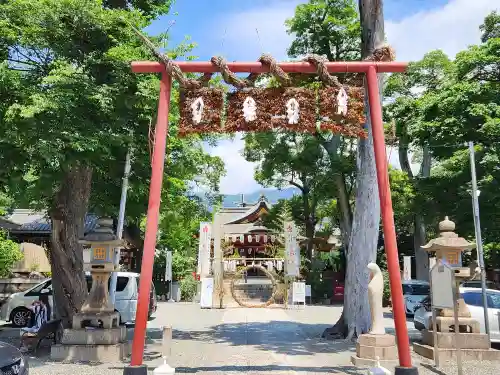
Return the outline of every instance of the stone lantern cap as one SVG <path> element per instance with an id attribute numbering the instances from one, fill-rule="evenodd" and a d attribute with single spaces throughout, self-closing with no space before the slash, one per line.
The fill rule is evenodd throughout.
<path id="1" fill-rule="evenodd" d="M 420 247 L 423 249 L 430 252 L 435 252 L 445 250 L 452 250 L 461 252 L 466 250 L 470 250 L 476 247 L 476 244 L 470 242 L 454 233 L 455 227 L 455 223 L 446 216 L 444 220 L 439 223 L 440 236 L 434 239 L 432 239 L 425 245 Z"/>
<path id="2" fill-rule="evenodd" d="M 116 247 L 121 246 L 125 242 L 117 237 L 113 230 L 113 220 L 109 218 L 102 218 L 98 220 L 96 228 L 90 232 L 86 234 L 83 238 L 79 240 L 79 243 L 86 245 L 97 245 L 95 244 L 110 245 Z"/>

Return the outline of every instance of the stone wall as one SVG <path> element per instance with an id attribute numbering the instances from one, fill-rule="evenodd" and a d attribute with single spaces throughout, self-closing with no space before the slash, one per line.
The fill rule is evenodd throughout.
<path id="1" fill-rule="evenodd" d="M 45 279 L 33 278 L 26 278 L 18 277 L 16 278 L 0 278 L 0 304 L 12 294 L 25 291 L 35 286 Z"/>

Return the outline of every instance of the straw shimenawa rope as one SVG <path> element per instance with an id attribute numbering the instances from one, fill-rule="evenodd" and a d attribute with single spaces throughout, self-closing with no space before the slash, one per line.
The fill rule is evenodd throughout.
<path id="1" fill-rule="evenodd" d="M 322 81 L 325 85 L 340 88 L 342 87 L 337 77 L 329 74 L 326 64 L 329 61 L 325 57 L 313 54 L 304 58 L 304 61 L 309 63 L 315 66 L 316 72 Z"/>
<path id="2" fill-rule="evenodd" d="M 223 57 L 219 56 L 215 56 L 211 58 L 211 62 L 217 69 L 221 74 L 225 82 L 234 86 L 239 89 L 241 89 L 253 86 L 253 82 L 250 80 L 244 78 L 242 79 L 236 76 L 236 74 L 229 69 L 226 61 Z"/>
<path id="3" fill-rule="evenodd" d="M 159 49 L 155 46 L 153 42 L 142 33 L 125 19 L 123 19 L 132 29 L 139 37 L 144 43 L 155 57 L 163 63 L 168 74 L 178 81 L 181 87 L 188 89 L 198 89 L 208 85 L 212 75 L 211 73 L 206 73 L 198 80 L 189 78 L 184 75 L 180 68 L 175 62 L 159 51 Z"/>
<path id="4" fill-rule="evenodd" d="M 262 64 L 269 67 L 270 73 L 275 76 L 282 86 L 285 87 L 290 86 L 292 82 L 290 76 L 279 66 L 277 61 L 274 57 L 269 54 L 264 54 L 258 59 Z"/>

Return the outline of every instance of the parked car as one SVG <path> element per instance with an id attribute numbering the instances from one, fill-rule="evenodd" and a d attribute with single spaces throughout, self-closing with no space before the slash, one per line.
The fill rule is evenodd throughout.
<path id="1" fill-rule="evenodd" d="M 487 289 L 487 298 L 490 335 L 491 342 L 500 343 L 500 291 L 489 289 Z M 473 288 L 460 288 L 461 295 L 468 307 L 472 317 L 473 318 L 479 321 L 481 332 L 485 332 L 484 314 L 482 300 L 482 293 L 481 289 Z M 414 316 L 414 325 L 417 330 L 429 329 L 429 319 L 432 315 L 430 301 L 430 297 L 427 297 L 416 310 Z"/>
<path id="2" fill-rule="evenodd" d="M 11 345 L 4 342 L 0 342 L 0 374 L 13 375 L 29 375 L 29 365 L 27 360 L 18 349 Z"/>
<path id="3" fill-rule="evenodd" d="M 52 292 L 52 279 L 47 279 L 34 287 L 26 291 L 12 294 L 2 306 L 0 312 L 0 319 L 10 321 L 14 327 L 24 327 L 29 323 L 31 313 L 28 307 L 36 300 L 38 299 L 41 293 L 49 293 L 49 304 L 53 307 Z M 139 274 L 130 272 L 118 272 L 115 300 L 115 308 L 120 314 L 120 323 L 134 323 L 137 308 L 137 304 L 139 284 Z M 151 285 L 149 316 L 151 316 L 156 310 L 157 303 L 154 285 Z M 92 280 L 90 273 L 86 274 L 88 290 L 90 291 Z M 54 312 L 54 307 L 51 311 Z"/>
<path id="4" fill-rule="evenodd" d="M 407 316 L 412 316 L 415 311 L 415 306 L 419 305 L 430 293 L 430 286 L 429 282 L 421 280 L 406 280 L 402 282 L 403 291 L 403 295 L 405 302 L 405 308 Z"/>
<path id="5" fill-rule="evenodd" d="M 481 280 L 470 280 L 462 283 L 460 286 L 466 288 L 477 288 L 482 289 Z M 486 287 L 487 289 L 498 290 L 498 288 L 494 282 L 490 281 L 486 281 Z"/>

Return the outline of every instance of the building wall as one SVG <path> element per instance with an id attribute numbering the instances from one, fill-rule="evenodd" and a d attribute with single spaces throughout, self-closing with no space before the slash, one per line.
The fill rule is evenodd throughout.
<path id="1" fill-rule="evenodd" d="M 51 272 L 51 268 L 45 249 L 41 246 L 32 243 L 24 242 L 20 244 L 20 250 L 24 253 L 24 257 L 22 261 L 18 262 L 13 268 L 12 272 L 29 272 L 33 271 L 42 272 Z"/>

